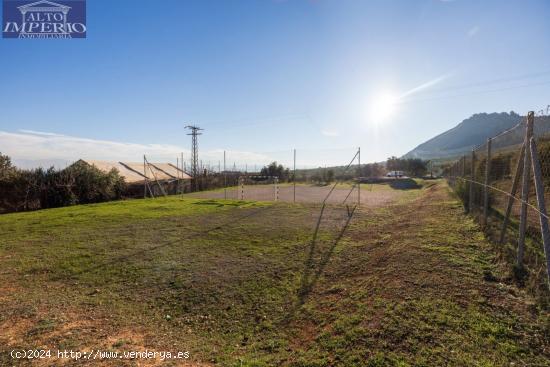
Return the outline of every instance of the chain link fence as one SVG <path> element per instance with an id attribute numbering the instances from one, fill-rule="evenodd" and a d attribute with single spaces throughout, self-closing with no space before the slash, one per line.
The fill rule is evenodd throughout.
<path id="1" fill-rule="evenodd" d="M 216 164 L 207 163 L 199 169 L 201 173 L 196 179 L 196 192 L 187 195 L 194 197 L 208 199 L 222 199 L 264 201 L 276 201 L 321 204 L 321 203 L 351 205 L 359 204 L 361 200 L 361 179 L 360 149 L 346 149 L 344 150 L 332 150 L 333 160 L 328 168 L 312 164 L 316 157 L 322 157 L 327 155 L 327 151 L 290 150 L 286 151 L 249 154 L 255 158 L 262 157 L 263 160 L 258 163 L 238 163 L 239 156 L 235 156 L 229 151 L 221 151 Z M 363 191 L 365 205 L 377 199 L 377 193 Z"/>
<path id="2" fill-rule="evenodd" d="M 501 256 L 514 264 L 513 275 L 547 303 L 550 299 L 550 234 L 547 229 L 548 217 L 545 205 L 550 202 L 550 116 L 544 115 L 535 116 L 534 112 L 529 112 L 528 116 L 522 119 L 513 127 L 491 138 L 457 159 L 439 163 L 439 168 L 463 203 L 465 210 L 481 224 L 490 238 L 501 247 Z"/>

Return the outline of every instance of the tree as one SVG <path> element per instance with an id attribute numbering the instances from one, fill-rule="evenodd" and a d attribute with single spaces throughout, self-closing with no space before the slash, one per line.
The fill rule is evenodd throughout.
<path id="1" fill-rule="evenodd" d="M 391 171 L 398 170 L 402 170 L 402 160 L 394 156 L 393 156 L 389 158 L 388 157 L 386 165 L 387 169 L 387 170 Z"/>
<path id="2" fill-rule="evenodd" d="M 372 163 L 368 164 L 362 164 L 360 169 L 357 174 L 361 177 L 377 177 L 382 176 L 385 174 L 385 170 L 383 166 L 377 163 Z"/>
<path id="3" fill-rule="evenodd" d="M 334 181 L 335 174 L 334 170 L 330 169 L 327 169 L 329 170 L 326 173 L 326 182 L 329 183 L 333 181 Z"/>
<path id="4" fill-rule="evenodd" d="M 0 174 L 0 212 L 8 212 L 59 207 L 77 204 L 94 203 L 112 200 L 120 199 L 126 190 L 126 186 L 124 180 L 116 170 L 105 173 L 83 162 L 78 162 L 62 170 L 57 170 L 53 167 L 46 169 L 40 168 L 32 170 L 19 170 L 12 167 L 8 157 L 0 155 L 0 173 L 10 171 L 8 175 Z"/>
<path id="5" fill-rule="evenodd" d="M 0 152 L 0 178 L 3 178 L 7 176 L 15 170 L 15 169 L 12 164 L 10 156 L 4 155 Z"/>
<path id="6" fill-rule="evenodd" d="M 290 172 L 288 168 L 286 169 L 280 164 L 279 164 L 275 161 L 264 167 L 263 167 L 260 172 L 262 176 L 267 176 L 278 177 L 280 181 L 287 180 L 290 175 Z"/>
<path id="7" fill-rule="evenodd" d="M 116 169 L 114 169 L 107 173 L 102 172 L 94 166 L 91 166 L 84 162 L 79 161 L 65 169 L 66 173 L 73 181 L 73 191 L 79 203 L 94 203 L 112 200 L 120 199 L 125 189 L 125 182 Z"/>
<path id="8" fill-rule="evenodd" d="M 408 175 L 415 177 L 420 177 L 424 176 L 427 172 L 427 161 L 424 161 L 420 159 L 416 158 L 417 159 L 407 159 L 406 162 L 406 170 Z"/>
<path id="9" fill-rule="evenodd" d="M 427 164 L 429 163 L 418 158 L 413 158 L 403 159 L 392 156 L 386 161 L 386 166 L 389 171 L 404 171 L 407 175 L 415 177 L 420 177 L 426 174 L 427 170 Z"/>

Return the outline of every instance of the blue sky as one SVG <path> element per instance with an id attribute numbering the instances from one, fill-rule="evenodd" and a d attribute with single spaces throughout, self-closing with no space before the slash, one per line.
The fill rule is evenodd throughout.
<path id="1" fill-rule="evenodd" d="M 87 0 L 87 40 L 34 40 L 0 39 L 0 150 L 22 161 L 45 160 L 70 160 L 78 158 L 139 160 L 143 152 L 161 160 L 183 150 L 187 157 L 190 141 L 182 126 L 192 122 L 206 129 L 199 142 L 205 161 L 217 162 L 223 149 L 231 152 L 230 162 L 260 164 L 269 159 L 290 160 L 290 149 L 297 148 L 301 165 L 345 164 L 357 146 L 361 146 L 363 162 L 378 161 L 401 154 L 477 112 L 525 111 L 546 108 L 550 101 L 550 1 L 387 0 L 374 1 L 342 0 L 155 0 Z M 391 107 L 383 107 L 390 95 Z"/>

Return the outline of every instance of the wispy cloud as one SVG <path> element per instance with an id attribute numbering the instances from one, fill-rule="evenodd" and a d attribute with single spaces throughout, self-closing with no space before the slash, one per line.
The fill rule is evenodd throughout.
<path id="1" fill-rule="evenodd" d="M 453 73 L 448 73 L 431 80 L 411 89 L 399 96 L 399 100 L 405 97 L 408 97 L 416 93 L 420 92 L 436 85 L 444 81 L 453 75 L 451 74 Z"/>
<path id="2" fill-rule="evenodd" d="M 20 129 L 22 130 L 18 130 L 19 132 L 27 134 L 42 136 L 56 136 L 60 137 L 65 135 L 63 135 L 54 133 L 44 132 L 32 130 Z"/>
<path id="3" fill-rule="evenodd" d="M 152 161 L 162 161 L 175 162 L 183 151 L 185 160 L 189 160 L 189 150 L 180 146 L 165 144 L 142 144 L 90 139 L 45 132 L 41 132 L 29 130 L 21 130 L 15 133 L 11 132 L 0 131 L 0 145 L 2 153 L 9 155 L 16 162 L 22 162 L 25 167 L 43 167 L 51 165 L 62 166 L 80 159 L 88 159 L 114 161 L 126 161 L 133 162 L 142 160 L 144 154 Z M 270 162 L 270 156 L 242 151 L 227 151 L 226 155 L 231 162 L 237 162 L 241 164 L 263 164 Z M 219 161 L 223 161 L 223 150 L 202 151 L 200 158 L 205 165 L 208 161 L 213 165 L 217 165 Z"/>

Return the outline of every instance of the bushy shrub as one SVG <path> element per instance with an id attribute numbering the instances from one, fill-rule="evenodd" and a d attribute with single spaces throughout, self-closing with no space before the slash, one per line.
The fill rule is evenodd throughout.
<path id="1" fill-rule="evenodd" d="M 80 204 L 101 202 L 118 199 L 122 197 L 125 187 L 124 181 L 115 168 L 108 173 L 104 173 L 95 167 L 91 166 L 84 162 L 77 162 L 65 170 L 67 175 L 72 178 L 72 190 Z"/>
<path id="2" fill-rule="evenodd" d="M 126 185 L 123 179 L 116 170 L 105 173 L 83 162 L 78 162 L 63 170 L 57 170 L 52 167 L 48 169 L 20 170 L 13 167 L 10 161 L 0 154 L 0 212 L 8 212 L 50 208 L 81 204 L 102 202 L 121 198 L 126 190 Z"/>

